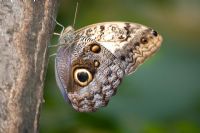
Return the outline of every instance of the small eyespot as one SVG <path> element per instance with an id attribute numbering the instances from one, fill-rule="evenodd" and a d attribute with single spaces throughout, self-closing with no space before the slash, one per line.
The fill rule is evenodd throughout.
<path id="1" fill-rule="evenodd" d="M 75 82 L 79 84 L 81 86 L 85 86 L 89 84 L 92 80 L 93 78 L 91 72 L 90 73 L 87 69 L 83 68 L 79 68 L 75 70 L 74 73 L 74 78 Z"/>
<path id="2" fill-rule="evenodd" d="M 159 35 L 158 34 L 157 32 L 153 30 L 152 33 L 155 37 Z"/>
<path id="3" fill-rule="evenodd" d="M 101 51 L 101 47 L 99 46 L 100 45 L 95 43 L 90 45 L 90 50 L 95 53 L 99 53 Z"/>
<path id="4" fill-rule="evenodd" d="M 94 65 L 95 67 L 99 67 L 100 66 L 100 62 L 96 60 L 94 60 Z"/>
<path id="5" fill-rule="evenodd" d="M 137 42 L 133 45 L 138 46 L 141 44 L 138 42 Z"/>
<path id="6" fill-rule="evenodd" d="M 148 39 L 146 37 L 142 37 L 140 40 L 142 44 L 147 44 L 148 43 Z"/>
<path id="7" fill-rule="evenodd" d="M 121 55 L 120 58 L 120 60 L 125 61 L 126 57 L 123 55 Z"/>

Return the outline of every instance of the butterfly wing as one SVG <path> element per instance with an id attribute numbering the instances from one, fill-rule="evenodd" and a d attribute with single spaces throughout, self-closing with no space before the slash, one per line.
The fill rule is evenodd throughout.
<path id="1" fill-rule="evenodd" d="M 151 29 L 139 24 L 119 22 L 108 22 L 104 23 L 101 23 L 88 26 L 74 32 L 76 37 L 76 38 L 72 44 L 68 45 L 67 44 L 59 49 L 56 59 L 56 77 L 58 85 L 65 99 L 69 99 L 69 100 L 72 105 L 77 111 L 84 112 L 89 112 L 97 110 L 99 107 L 106 106 L 110 99 L 112 95 L 114 95 L 117 87 L 120 83 L 124 75 L 132 73 L 143 61 L 154 53 L 159 48 L 162 39 L 161 36 Z"/>
<path id="2" fill-rule="evenodd" d="M 76 35 L 77 34 L 81 36 L 85 36 L 90 38 L 93 39 L 98 42 L 112 53 L 115 57 L 119 59 L 123 65 L 126 72 L 126 74 L 130 74 L 135 71 L 136 68 L 143 63 L 146 59 L 152 55 L 158 50 L 160 46 L 162 41 L 162 37 L 154 30 L 150 28 L 140 24 L 135 23 L 123 22 L 103 22 L 105 23 L 100 23 L 84 27 L 79 30 L 76 31 Z"/>
<path id="3" fill-rule="evenodd" d="M 67 95 L 67 87 L 71 87 L 69 86 L 70 82 L 69 84 L 70 79 L 69 79 L 71 60 L 71 53 L 70 49 L 68 49 L 64 47 L 60 47 L 57 52 L 57 54 L 55 60 L 55 71 L 56 81 L 59 88 L 63 96 L 66 101 L 70 102 Z"/>

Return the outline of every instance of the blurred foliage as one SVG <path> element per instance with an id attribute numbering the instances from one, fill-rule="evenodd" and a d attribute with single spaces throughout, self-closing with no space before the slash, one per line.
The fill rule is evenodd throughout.
<path id="1" fill-rule="evenodd" d="M 94 113 L 79 113 L 73 110 L 71 106 L 65 102 L 60 93 L 56 84 L 54 72 L 54 58 L 50 59 L 48 71 L 46 76 L 46 80 L 44 92 L 44 96 L 45 102 L 42 108 L 40 132 L 45 133 L 134 133 L 200 133 L 200 45 L 199 41 L 200 29 L 200 0 L 194 0 L 141 0 L 80 0 L 78 14 L 75 26 L 76 29 L 94 23 L 105 21 L 127 21 L 140 23 L 151 27 L 157 30 L 163 36 L 164 41 L 159 52 L 144 64 L 132 75 L 126 77 L 118 88 L 118 93 L 111 100 L 107 107 L 101 109 Z M 75 7 L 77 1 L 73 0 L 61 0 L 57 20 L 65 26 L 72 25 L 74 16 Z M 54 45 L 57 41 L 57 38 L 53 37 L 52 42 Z M 54 31 L 60 32 L 60 27 L 56 27 Z M 50 49 L 50 54 L 56 51 L 56 49 Z"/>

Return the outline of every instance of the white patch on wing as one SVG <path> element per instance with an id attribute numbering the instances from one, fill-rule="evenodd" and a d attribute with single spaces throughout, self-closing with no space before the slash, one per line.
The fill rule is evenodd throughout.
<path id="1" fill-rule="evenodd" d="M 98 42 L 107 49 L 113 54 L 114 54 L 117 49 L 121 49 L 124 45 L 123 43 L 111 42 Z"/>

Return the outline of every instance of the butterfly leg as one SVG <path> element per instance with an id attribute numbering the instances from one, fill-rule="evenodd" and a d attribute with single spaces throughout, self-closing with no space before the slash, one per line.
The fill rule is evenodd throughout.
<path id="1" fill-rule="evenodd" d="M 56 35 L 60 36 L 62 34 L 54 32 L 53 34 Z"/>
<path id="2" fill-rule="evenodd" d="M 56 34 L 62 35 L 62 34 L 64 31 L 65 27 L 61 24 L 53 17 L 52 18 L 56 23 L 58 25 L 63 28 L 62 29 L 62 30 L 60 34 L 58 33 Z"/>
<path id="3" fill-rule="evenodd" d="M 66 44 L 58 44 L 56 45 L 52 45 L 48 46 L 48 48 L 52 48 L 62 46 Z"/>
<path id="4" fill-rule="evenodd" d="M 61 33 L 57 33 L 55 32 L 52 34 L 57 35 L 60 37 L 64 31 L 65 27 L 61 24 L 53 17 L 52 18 L 56 23 L 58 25 L 61 27 L 62 27 L 62 29 Z M 61 46 L 64 44 L 60 44 L 58 45 L 51 45 L 47 47 L 49 48 Z"/>
<path id="5" fill-rule="evenodd" d="M 49 54 L 49 58 L 50 58 L 57 55 L 58 54 L 54 53 L 50 55 Z"/>

